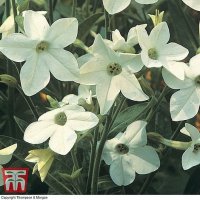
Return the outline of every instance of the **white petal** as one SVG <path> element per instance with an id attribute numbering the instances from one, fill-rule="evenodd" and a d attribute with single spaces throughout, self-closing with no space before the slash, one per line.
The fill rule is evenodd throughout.
<path id="1" fill-rule="evenodd" d="M 112 39 L 114 43 L 117 43 L 118 42 L 122 44 L 125 43 L 125 39 L 121 36 L 121 34 L 117 28 L 115 31 L 112 31 Z"/>
<path id="2" fill-rule="evenodd" d="M 12 15 L 8 17 L 3 23 L 0 27 L 0 33 L 2 33 L 2 38 L 4 38 L 4 37 L 9 35 L 15 32 L 15 28 L 14 25 L 15 27 L 14 16 Z"/>
<path id="3" fill-rule="evenodd" d="M 168 60 L 174 60 L 179 61 L 184 59 L 185 58 L 186 58 L 189 53 L 189 51 L 184 47 L 178 44 L 174 43 L 171 43 L 167 44 L 159 49 L 159 56 L 162 61 L 162 57 L 163 57 Z"/>
<path id="4" fill-rule="evenodd" d="M 78 102 L 80 98 L 79 96 L 72 94 L 70 94 L 66 96 L 62 99 L 62 102 L 65 104 L 73 104 L 78 105 Z"/>
<path id="5" fill-rule="evenodd" d="M 119 84 L 120 84 L 118 80 L 119 76 L 112 77 L 108 78 L 110 79 L 101 80 L 103 81 L 96 86 L 96 91 L 97 99 L 99 103 L 100 107 L 100 112 L 103 116 L 105 114 L 109 111 L 113 104 L 116 98 L 120 91 L 120 87 Z"/>
<path id="6" fill-rule="evenodd" d="M 133 168 L 132 169 L 132 164 L 129 159 L 129 156 L 126 155 L 122 156 L 121 156 L 115 160 L 114 160 L 110 166 L 110 171 L 109 169 L 110 175 L 113 181 L 116 185 L 120 186 L 124 185 L 125 186 L 130 184 L 134 181 L 135 177 L 135 172 Z"/>
<path id="7" fill-rule="evenodd" d="M 155 27 L 153 29 L 150 34 L 149 38 L 152 43 L 156 46 L 154 47 L 161 47 L 166 44 L 169 40 L 170 36 L 170 34 L 168 26 L 166 22 L 162 22 L 160 23 Z"/>
<path id="8" fill-rule="evenodd" d="M 183 153 L 182 158 L 182 165 L 184 170 L 186 170 L 190 168 L 199 164 L 200 164 L 200 153 L 199 151 L 195 153 L 193 151 L 193 147 L 190 147 Z"/>
<path id="9" fill-rule="evenodd" d="M 22 67 L 20 73 L 20 77 L 22 88 L 24 92 L 27 96 L 31 96 L 35 94 L 41 90 L 46 87 L 46 86 L 49 82 L 50 78 L 50 75 L 48 65 L 45 54 L 39 54 L 35 53 L 30 57 L 28 58 L 26 62 Z"/>
<path id="10" fill-rule="evenodd" d="M 77 36 L 78 30 L 78 22 L 76 18 L 65 18 L 57 20 L 53 23 L 46 34 L 45 40 L 50 42 L 51 46 L 51 48 L 63 48 L 73 43 L 75 40 Z"/>
<path id="11" fill-rule="evenodd" d="M 115 150 L 116 145 L 120 143 L 120 141 L 116 138 L 114 138 L 110 140 L 107 140 L 104 146 L 103 152 L 102 154 L 102 158 L 105 162 L 108 166 L 109 165 L 119 156 Z"/>
<path id="12" fill-rule="evenodd" d="M 179 131 L 182 133 L 190 137 L 191 137 L 190 133 L 187 131 L 185 127 L 184 127 Z"/>
<path id="13" fill-rule="evenodd" d="M 189 133 L 192 139 L 193 142 L 194 140 L 194 142 L 198 140 L 200 138 L 200 134 L 198 130 L 198 129 L 191 125 L 187 123 L 186 122 L 185 127 L 186 129 Z"/>
<path id="14" fill-rule="evenodd" d="M 36 41 L 28 39 L 27 37 L 19 33 L 15 33 L 8 36 L 1 40 L 0 41 L 0 50 L 5 56 L 14 61 L 19 62 L 25 61 L 26 59 L 32 55 L 36 46 Z"/>
<path id="15" fill-rule="evenodd" d="M 143 147 L 130 149 L 129 159 L 132 161 L 132 165 L 135 171 L 139 174 L 147 174 L 152 172 L 158 169 L 160 165 L 160 160 L 157 153 L 156 152 L 153 148 L 154 147 L 147 146 Z"/>
<path id="16" fill-rule="evenodd" d="M 170 103 L 170 110 L 171 116 L 173 121 L 181 121 L 189 119 L 193 117 L 197 114 L 199 107 L 199 103 L 200 105 L 197 89 L 194 87 L 189 87 L 191 88 L 181 89 L 181 90 L 174 93 L 171 98 Z"/>
<path id="17" fill-rule="evenodd" d="M 121 12 L 123 10 L 128 7 L 131 1 L 132 0 L 122 0 L 124 1 L 118 0 L 103 0 L 103 4 L 106 10 L 109 14 L 113 14 Z"/>
<path id="18" fill-rule="evenodd" d="M 77 113 L 72 113 L 72 114 L 68 116 L 67 123 L 67 125 L 73 129 L 73 130 L 78 131 L 84 131 L 90 129 L 94 127 L 98 124 L 99 120 L 97 116 L 94 114 L 90 112 L 75 112 Z"/>
<path id="19" fill-rule="evenodd" d="M 46 62 L 51 72 L 56 79 L 63 81 L 73 81 L 77 82 L 79 79 L 79 70 L 77 61 L 72 53 L 69 52 L 62 49 L 49 49 L 48 52 L 48 57 L 46 57 Z"/>
<path id="20" fill-rule="evenodd" d="M 71 150 L 75 143 L 77 138 L 77 134 L 69 127 L 66 125 L 64 126 L 60 126 L 56 131 L 51 137 L 49 143 L 49 147 L 55 152 L 62 155 L 65 155 Z"/>
<path id="21" fill-rule="evenodd" d="M 123 143 L 129 145 L 131 147 L 143 146 L 147 144 L 147 139 L 146 128 L 147 122 L 143 121 L 136 121 L 132 123 L 127 127 L 127 128 L 124 134 L 123 133 L 119 140 Z"/>
<path id="22" fill-rule="evenodd" d="M 190 78 L 189 80 L 186 76 L 184 80 L 181 80 L 176 77 L 166 69 L 164 67 L 162 70 L 162 75 L 165 82 L 170 88 L 175 89 L 181 89 L 190 87 L 194 85 L 193 81 Z"/>
<path id="23" fill-rule="evenodd" d="M 40 121 L 38 122 L 34 122 L 29 125 L 26 129 L 24 135 L 24 140 L 29 143 L 34 144 L 40 144 L 44 142 L 50 137 L 51 137 L 59 126 L 55 124 L 51 121 Z"/>
<path id="24" fill-rule="evenodd" d="M 200 11 L 200 5 L 198 0 L 183 0 L 183 2 L 195 10 Z"/>
<path id="25" fill-rule="evenodd" d="M 134 0 L 137 2 L 141 4 L 152 4 L 157 2 L 159 0 Z"/>
<path id="26" fill-rule="evenodd" d="M 136 101 L 144 101 L 149 99 L 149 97 L 143 92 L 141 87 L 137 79 L 134 74 L 131 74 L 127 72 L 124 70 L 119 76 L 118 80 L 119 84 L 119 86 L 123 95 L 127 98 Z"/>
<path id="27" fill-rule="evenodd" d="M 189 63 L 190 67 L 189 67 L 194 75 L 195 76 L 196 76 L 200 75 L 200 54 L 197 54 L 197 55 L 192 58 L 191 58 Z"/>
<path id="28" fill-rule="evenodd" d="M 135 73 L 141 70 L 143 66 L 144 66 L 142 62 L 141 57 L 138 53 L 138 56 L 137 54 L 121 53 L 120 52 L 119 59 L 119 63 L 120 65 L 129 69 L 133 72 L 131 73 Z"/>
<path id="29" fill-rule="evenodd" d="M 12 156 L 12 155 L 16 149 L 17 148 L 17 144 L 14 144 L 10 146 L 0 150 L 0 164 L 2 164 L 2 165 L 7 163 L 11 160 Z"/>
<path id="30" fill-rule="evenodd" d="M 32 39 L 42 40 L 45 39 L 45 36 L 49 28 L 49 25 L 45 17 L 41 14 L 40 13 L 29 10 L 30 11 L 26 11 L 24 15 L 24 28 L 26 35 Z"/>

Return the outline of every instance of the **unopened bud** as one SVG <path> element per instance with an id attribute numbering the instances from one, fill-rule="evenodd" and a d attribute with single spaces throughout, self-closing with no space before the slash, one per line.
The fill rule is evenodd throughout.
<path id="1" fill-rule="evenodd" d="M 3 74 L 1 75 L 0 76 L 0 83 L 3 83 L 11 87 L 17 87 L 17 81 L 14 77 L 7 74 Z"/>

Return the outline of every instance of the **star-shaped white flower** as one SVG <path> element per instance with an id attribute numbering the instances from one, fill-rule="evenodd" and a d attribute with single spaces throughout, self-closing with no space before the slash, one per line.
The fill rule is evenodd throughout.
<path id="1" fill-rule="evenodd" d="M 26 61 L 22 68 L 20 72 L 20 77 L 22 88 L 26 95 L 30 96 L 35 94 L 45 87 L 48 83 L 50 79 L 50 71 L 56 79 L 63 81 L 77 81 L 79 76 L 79 71 L 77 62 L 73 54 L 68 51 L 65 51 L 63 48 L 69 45 L 75 41 L 77 34 L 78 27 L 78 23 L 76 18 L 66 18 L 60 19 L 53 23 L 51 27 L 49 25 L 46 19 L 42 14 L 32 11 L 26 11 L 24 15 L 24 26 L 25 34 L 18 33 L 12 34 L 8 37 L 5 38 L 0 41 L 0 51 L 6 56 L 10 59 L 17 62 L 21 62 Z"/>
<path id="2" fill-rule="evenodd" d="M 103 3 L 104 7 L 109 14 L 114 14 L 118 13 L 122 11 L 130 5 L 131 1 L 132 0 L 122 0 L 124 1 L 120 0 L 103 0 Z M 159 0 L 134 0 L 138 3 L 143 4 L 152 4 L 157 2 Z"/>
<path id="3" fill-rule="evenodd" d="M 120 91 L 121 91 L 124 96 L 129 99 L 137 101 L 144 101 L 149 98 L 142 90 L 140 85 L 137 79 L 133 73 L 140 71 L 143 66 L 141 60 L 140 55 L 119 53 L 114 51 L 107 46 L 100 35 L 97 35 L 94 42 L 92 49 L 93 55 L 89 61 L 84 64 L 80 69 L 80 83 L 87 85 L 96 85 L 96 95 L 100 106 L 100 110 L 101 114 L 106 114 L 109 110 L 113 104 L 116 98 Z"/>
<path id="4" fill-rule="evenodd" d="M 158 156 L 155 150 L 151 147 L 146 145 L 147 143 L 146 127 L 147 123 L 143 121 L 136 121 L 129 125 L 124 133 L 120 133 L 114 138 L 110 140 L 106 141 L 103 152 L 102 159 L 107 163 L 105 164 L 110 165 L 110 175 L 114 183 L 120 186 L 125 184 L 125 186 L 130 184 L 134 181 L 135 177 L 135 172 L 139 174 L 147 174 L 152 172 L 158 169 L 160 165 L 160 161 Z"/>
<path id="5" fill-rule="evenodd" d="M 130 29 L 128 33 L 127 40 L 124 39 L 121 35 L 121 34 L 118 29 L 112 32 L 112 41 L 108 40 L 105 40 L 106 44 L 112 49 L 115 51 L 117 51 L 127 53 L 135 53 L 135 51 L 134 46 L 138 44 L 138 39 L 137 28 L 144 27 L 145 29 L 146 25 L 147 24 L 142 24 L 144 25 L 139 25 L 134 27 Z"/>
<path id="6" fill-rule="evenodd" d="M 176 62 L 182 60 L 187 56 L 189 52 L 187 49 L 180 45 L 173 42 L 168 43 L 170 38 L 170 34 L 168 26 L 166 22 L 161 22 L 155 27 L 153 29 L 150 34 L 149 36 L 147 32 L 142 26 L 139 30 L 138 28 L 138 38 L 140 47 L 142 48 L 141 55 L 142 60 L 145 66 L 149 68 L 153 67 L 157 67 L 158 68 L 163 66 L 163 67 L 177 77 L 182 80 L 184 79 L 184 70 L 181 65 L 177 65 Z"/>
<path id="7" fill-rule="evenodd" d="M 99 120 L 97 116 L 91 112 L 87 112 L 81 107 L 77 105 L 67 105 L 60 108 L 47 112 L 39 117 L 38 121 L 33 123 L 29 125 L 25 131 L 24 136 L 24 140 L 32 144 L 39 144 L 44 142 L 50 138 L 49 142 L 49 146 L 51 150 L 61 155 L 65 155 L 71 150 L 75 143 L 77 138 L 77 135 L 75 131 L 85 131 L 92 128 L 97 125 Z"/>
<path id="8" fill-rule="evenodd" d="M 178 79 L 174 76 L 172 74 L 168 73 L 167 72 L 163 73 L 163 77 L 166 84 L 173 89 L 180 89 L 180 90 L 174 93 L 171 98 L 170 103 L 170 111 L 172 119 L 172 120 L 176 121 L 180 121 L 189 119 L 193 117 L 197 114 L 200 104 L 200 54 L 195 56 L 191 59 L 189 63 L 190 67 L 184 64 L 185 74 L 185 79 L 183 80 Z"/>
<path id="9" fill-rule="evenodd" d="M 200 4 L 199 0 L 182 0 L 184 3 L 190 7 L 195 10 L 200 11 Z"/>
<path id="10" fill-rule="evenodd" d="M 9 162 L 12 158 L 12 156 L 17 147 L 17 144 L 14 144 L 10 146 L 0 150 L 0 186 L 2 186 L 4 184 L 2 172 L 2 168 L 4 168 L 1 166 Z"/>
<path id="11" fill-rule="evenodd" d="M 180 131 L 186 135 L 190 136 L 192 140 L 191 143 L 191 144 L 188 148 L 183 154 L 182 157 L 182 165 L 184 170 L 186 170 L 190 168 L 199 164 L 200 164 L 200 134 L 198 130 L 198 129 L 191 125 L 187 123 L 186 123 L 184 128 L 180 129 L 182 130 Z"/>

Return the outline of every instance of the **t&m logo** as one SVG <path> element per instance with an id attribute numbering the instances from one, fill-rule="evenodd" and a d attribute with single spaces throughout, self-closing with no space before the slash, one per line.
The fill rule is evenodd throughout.
<path id="1" fill-rule="evenodd" d="M 2 168 L 2 171 L 4 183 L 4 191 L 7 193 L 25 193 L 27 189 L 28 178 L 28 174 L 29 168 Z"/>

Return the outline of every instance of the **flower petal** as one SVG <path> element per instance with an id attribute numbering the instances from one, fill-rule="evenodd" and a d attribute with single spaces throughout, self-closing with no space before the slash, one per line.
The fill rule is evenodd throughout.
<path id="1" fill-rule="evenodd" d="M 129 145 L 131 147 L 143 146 L 147 144 L 147 139 L 146 128 L 147 122 L 143 121 L 136 121 L 132 123 L 131 123 L 127 128 L 125 132 L 119 139 L 121 142 L 122 143 Z"/>
<path id="2" fill-rule="evenodd" d="M 53 151 L 59 154 L 64 155 L 65 155 L 71 150 L 75 143 L 77 138 L 77 134 L 68 126 L 67 125 L 63 126 L 60 126 L 56 131 L 51 137 L 49 141 L 49 146 L 51 149 Z"/>
<path id="3" fill-rule="evenodd" d="M 67 125 L 73 129 L 73 130 L 78 131 L 84 131 L 90 129 L 94 127 L 98 124 L 99 120 L 97 116 L 94 114 L 90 112 L 75 112 L 77 113 L 72 113 L 72 114 L 68 116 L 67 121 Z"/>
<path id="4" fill-rule="evenodd" d="M 125 186 L 130 184 L 134 181 L 135 177 L 135 172 L 133 168 L 132 169 L 132 164 L 129 158 L 129 156 L 125 155 L 124 156 L 120 156 L 115 160 L 111 163 L 109 173 L 110 171 L 110 175 L 113 181 L 116 185 L 120 186 L 124 185 Z"/>
<path id="5" fill-rule="evenodd" d="M 76 18 L 65 18 L 57 20 L 53 23 L 46 34 L 45 40 L 50 42 L 51 44 L 51 48 L 63 48 L 73 43 L 75 40 L 77 36 L 78 30 L 78 22 Z"/>
<path id="6" fill-rule="evenodd" d="M 159 0 L 134 0 L 137 2 L 141 4 L 152 4 L 157 2 Z"/>
<path id="7" fill-rule="evenodd" d="M 46 87 L 46 86 L 49 82 L 50 78 L 50 75 L 48 67 L 48 62 L 47 62 L 45 54 L 41 54 L 39 55 L 36 53 L 34 53 L 31 57 L 27 59 L 26 63 L 22 66 L 20 73 L 20 77 L 22 88 L 24 92 L 27 96 L 31 96 L 35 94 L 41 90 Z"/>
<path id="8" fill-rule="evenodd" d="M 10 146 L 0 150 L 0 164 L 2 165 L 7 163 L 11 160 L 12 156 L 12 155 L 16 149 L 17 148 L 17 144 L 14 144 Z"/>
<path id="9" fill-rule="evenodd" d="M 200 102 L 199 99 L 198 92 L 196 88 L 197 87 L 189 87 L 191 88 L 181 89 L 181 90 L 174 93 L 171 98 L 170 103 L 170 110 L 171 116 L 173 121 L 181 121 L 189 119 L 193 117 L 197 114 L 199 107 Z"/>
<path id="10" fill-rule="evenodd" d="M 158 155 L 154 149 L 155 148 L 148 146 L 144 146 L 146 147 L 142 147 L 130 149 L 130 151 L 129 158 L 131 162 L 132 160 L 132 165 L 134 170 L 139 174 L 147 174 L 152 172 L 158 169 L 160 165 L 160 160 Z"/>
<path id="11" fill-rule="evenodd" d="M 189 67 L 191 70 L 192 73 L 196 78 L 199 74 L 200 76 L 200 54 L 197 54 L 197 55 L 191 58 L 189 63 L 190 67 Z"/>
<path id="12" fill-rule="evenodd" d="M 46 62 L 51 72 L 56 79 L 63 81 L 73 81 L 77 82 L 79 79 L 79 70 L 77 61 L 72 53 L 68 51 L 66 51 L 62 49 L 49 49 L 46 58 Z"/>
<path id="13" fill-rule="evenodd" d="M 51 121 L 40 121 L 38 122 L 34 122 L 29 125 L 26 129 L 24 135 L 24 140 L 29 143 L 34 144 L 40 144 L 44 142 L 55 133 L 59 126 L 55 124 Z"/>
<path id="14" fill-rule="evenodd" d="M 107 113 L 112 106 L 116 98 L 120 91 L 119 82 L 118 80 L 119 76 L 116 76 L 112 78 L 113 77 L 111 77 L 107 79 L 101 81 L 103 82 L 97 84 L 96 89 L 97 100 L 98 100 L 100 107 L 100 113 L 103 115 Z"/>
<path id="15" fill-rule="evenodd" d="M 194 142 L 198 140 L 200 138 L 200 134 L 197 128 L 196 128 L 190 124 L 186 123 L 185 126 L 186 129 L 189 133 L 192 139 L 193 142 L 194 140 Z"/>
<path id="16" fill-rule="evenodd" d="M 149 99 L 149 98 L 143 91 L 137 79 L 134 74 L 131 74 L 127 72 L 124 70 L 119 76 L 118 80 L 119 86 L 123 95 L 127 98 L 136 101 L 144 101 Z"/>
<path id="17" fill-rule="evenodd" d="M 193 151 L 193 147 L 190 147 L 183 153 L 182 158 L 182 165 L 184 170 L 190 169 L 190 168 L 199 164 L 200 164 L 200 151 L 199 151 L 195 153 Z"/>
<path id="18" fill-rule="evenodd" d="M 34 40 L 41 40 L 45 39 L 45 36 L 49 28 L 49 25 L 45 17 L 41 14 L 40 13 L 29 10 L 25 12 L 24 17 L 24 29 L 27 36 Z"/>
<path id="19" fill-rule="evenodd" d="M 103 0 L 103 4 L 107 12 L 112 15 L 113 14 L 121 12 L 123 10 L 128 7 L 131 1 L 132 0 L 122 0 L 124 1 L 118 0 Z"/>
<path id="20" fill-rule="evenodd" d="M 150 41 L 151 41 L 154 46 L 154 48 L 157 47 L 161 47 L 166 44 L 168 43 L 166 42 L 168 42 L 170 38 L 170 34 L 168 26 L 166 22 L 162 22 L 158 24 L 158 25 L 154 27 L 149 36 Z"/>
<path id="21" fill-rule="evenodd" d="M 184 3 L 195 10 L 200 11 L 200 5 L 198 0 L 183 0 Z"/>
<path id="22" fill-rule="evenodd" d="M 8 36 L 1 40 L 0 41 L 0 51 L 7 57 L 12 60 L 16 62 L 20 62 L 24 61 L 32 55 L 35 50 L 34 49 L 36 46 L 36 41 L 28 39 L 27 37 L 19 33 L 15 33 Z"/>

